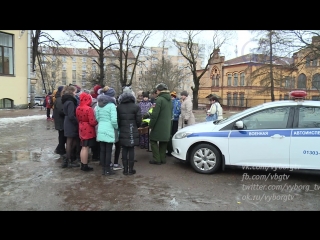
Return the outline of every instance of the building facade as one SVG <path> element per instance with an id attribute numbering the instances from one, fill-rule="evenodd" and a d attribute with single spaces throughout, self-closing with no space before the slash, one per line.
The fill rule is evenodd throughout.
<path id="1" fill-rule="evenodd" d="M 240 110 L 254 106 L 262 103 L 271 101 L 270 61 L 269 57 L 263 54 L 249 54 L 225 61 L 223 56 L 220 55 L 218 50 L 210 60 L 209 68 L 200 80 L 199 99 L 199 105 L 206 106 L 209 102 L 208 96 L 217 95 L 221 100 L 221 102 L 225 109 L 231 109 Z M 273 84 L 275 100 L 284 100 L 289 99 L 289 93 L 294 90 L 305 90 L 308 94 L 307 98 L 316 100 L 319 98 L 320 82 L 320 68 L 318 59 L 314 58 L 308 61 L 309 51 L 305 50 L 294 54 L 292 58 L 281 58 L 276 57 L 272 60 L 273 68 Z M 199 69 L 198 75 L 202 72 Z"/>
<path id="2" fill-rule="evenodd" d="M 0 109 L 7 108 L 27 108 L 30 100 L 31 84 L 30 86 L 31 52 L 31 30 L 0 30 Z"/>
<path id="3" fill-rule="evenodd" d="M 36 69 L 37 77 L 39 80 L 36 87 L 36 93 L 39 95 L 45 95 L 46 92 L 51 92 L 59 86 L 72 84 L 80 86 L 83 89 L 91 89 L 97 83 L 97 79 L 100 72 L 98 62 L 98 54 L 93 48 L 68 48 L 40 47 L 41 57 L 41 66 L 36 63 Z M 104 54 L 103 65 L 105 79 L 104 84 L 113 87 L 117 93 L 121 93 L 122 89 L 119 80 L 119 70 L 115 66 L 119 66 L 119 51 L 107 49 Z M 127 66 L 127 78 L 131 78 L 133 70 L 132 66 L 135 60 L 135 55 L 131 52 L 129 52 Z M 132 78 L 135 79 L 135 74 Z"/>

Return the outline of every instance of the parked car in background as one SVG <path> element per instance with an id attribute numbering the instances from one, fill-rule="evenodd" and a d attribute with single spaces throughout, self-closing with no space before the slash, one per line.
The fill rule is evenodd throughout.
<path id="1" fill-rule="evenodd" d="M 287 171 L 320 173 L 320 101 L 303 100 L 307 93 L 304 91 L 292 91 L 290 94 L 292 100 L 275 101 L 266 103 L 250 108 L 224 119 L 195 124 L 178 130 L 172 139 L 173 149 L 172 155 L 179 160 L 189 163 L 196 172 L 206 174 L 214 173 L 221 169 L 228 167 L 239 167 L 246 170 L 270 170 L 275 169 Z"/>
<path id="2" fill-rule="evenodd" d="M 35 97 L 35 106 L 42 106 L 43 104 L 44 99 L 45 101 L 45 97 Z"/>

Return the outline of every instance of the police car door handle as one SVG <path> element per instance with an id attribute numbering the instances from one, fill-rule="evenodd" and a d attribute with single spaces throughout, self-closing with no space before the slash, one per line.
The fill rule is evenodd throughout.
<path id="1" fill-rule="evenodd" d="M 271 138 L 281 138 L 279 139 L 286 137 L 283 135 L 277 134 L 273 134 L 275 135 L 271 136 Z"/>

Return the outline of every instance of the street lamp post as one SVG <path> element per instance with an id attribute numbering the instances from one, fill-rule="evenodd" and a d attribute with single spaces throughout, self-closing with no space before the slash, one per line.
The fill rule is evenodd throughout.
<path id="1" fill-rule="evenodd" d="M 31 75 L 30 81 L 31 87 L 31 93 L 30 108 L 34 108 L 35 102 L 35 92 L 34 87 L 35 89 L 35 84 L 36 84 L 38 79 L 37 79 L 35 74 L 34 71 Z"/>

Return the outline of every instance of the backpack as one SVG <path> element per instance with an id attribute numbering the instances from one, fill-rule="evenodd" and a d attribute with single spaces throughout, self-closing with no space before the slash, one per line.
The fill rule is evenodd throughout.
<path id="1" fill-rule="evenodd" d="M 53 106 L 53 97 L 51 96 L 47 96 L 45 101 L 44 102 L 44 106 L 48 108 L 52 108 Z"/>

